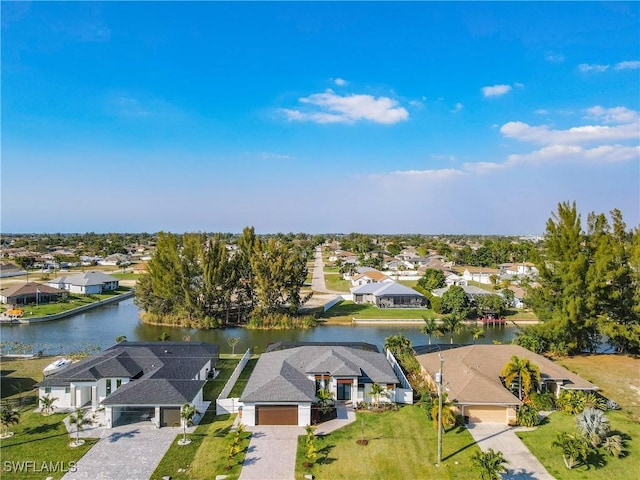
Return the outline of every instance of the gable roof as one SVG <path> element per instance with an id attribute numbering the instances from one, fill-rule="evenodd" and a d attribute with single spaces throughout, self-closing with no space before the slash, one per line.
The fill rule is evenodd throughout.
<path id="1" fill-rule="evenodd" d="M 242 402 L 294 402 L 298 401 L 309 402 L 315 401 L 315 381 L 308 376 L 321 375 L 352 377 L 368 377 L 371 381 L 383 384 L 399 382 L 383 353 L 342 346 L 321 346 L 315 345 L 297 347 L 269 352 L 261 355 L 241 397 Z"/>
<path id="2" fill-rule="evenodd" d="M 500 376 L 501 371 L 514 355 L 521 358 L 527 358 L 540 369 L 542 380 L 555 380 L 563 382 L 563 388 L 572 389 L 597 390 L 598 387 L 542 356 L 516 345 L 488 345 L 476 344 L 447 349 L 442 351 L 423 354 L 416 357 L 422 367 L 433 377 L 440 367 L 439 354 L 443 359 L 443 379 L 450 399 L 460 404 L 497 404 L 518 405 L 523 403 L 503 385 Z"/>
<path id="3" fill-rule="evenodd" d="M 366 277 L 371 279 L 376 282 L 380 282 L 384 280 L 389 278 L 388 276 L 377 270 L 373 269 L 374 270 L 368 270 L 357 274 L 352 276 L 352 281 L 356 281 L 361 278 Z"/>

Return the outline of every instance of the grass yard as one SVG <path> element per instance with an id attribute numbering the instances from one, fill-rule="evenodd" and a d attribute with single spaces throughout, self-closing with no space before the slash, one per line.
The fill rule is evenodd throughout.
<path id="1" fill-rule="evenodd" d="M 216 365 L 216 369 L 220 371 L 220 372 L 216 378 L 208 380 L 205 385 L 203 391 L 203 399 L 206 401 L 210 401 L 215 402 L 234 370 L 240 359 L 232 359 L 220 358 Z"/>
<path id="2" fill-rule="evenodd" d="M 417 285 L 418 281 L 419 280 L 398 280 L 397 283 L 404 285 L 410 288 L 414 288 Z"/>
<path id="3" fill-rule="evenodd" d="M 183 436 L 178 436 L 167 452 L 150 478 L 154 480 L 161 480 L 165 475 L 175 480 L 191 480 L 215 478 L 216 475 L 227 475 L 229 480 L 238 479 L 241 469 L 241 465 L 250 441 L 251 434 L 247 432 L 243 433 L 240 446 L 241 452 L 234 457 L 231 462 L 232 467 L 229 471 L 224 469 L 227 464 L 226 452 L 230 442 L 229 432 L 236 415 L 215 416 L 215 407 L 212 408 L 205 415 L 193 434 L 188 434 L 191 444 L 184 446 L 177 445 L 177 440 Z"/>
<path id="4" fill-rule="evenodd" d="M 575 428 L 575 416 L 566 415 L 560 412 L 554 412 L 548 418 L 548 422 L 538 427 L 535 431 L 521 432 L 517 434 L 534 455 L 538 458 L 550 474 L 558 480 L 586 479 L 591 480 L 632 479 L 640 478 L 640 424 L 630 422 L 626 416 L 621 411 L 611 411 L 606 413 L 610 421 L 611 430 L 619 433 L 628 435 L 631 439 L 626 442 L 627 455 L 620 459 L 606 455 L 600 457 L 594 454 L 590 456 L 591 466 L 580 466 L 570 470 L 565 467 L 560 449 L 551 447 L 559 432 L 573 432 Z"/>
<path id="5" fill-rule="evenodd" d="M 351 285 L 350 281 L 342 279 L 342 275 L 338 274 L 329 273 L 324 275 L 325 279 L 325 285 L 327 289 L 337 291 L 348 293 L 350 290 Z"/>
<path id="6" fill-rule="evenodd" d="M 137 281 L 140 277 L 142 275 L 130 272 L 126 272 L 124 273 L 113 273 L 109 275 L 113 275 L 112 276 L 121 280 L 135 280 Z"/>
<path id="7" fill-rule="evenodd" d="M 435 318 L 437 314 L 431 309 L 419 309 L 415 308 L 399 309 L 389 308 L 385 309 L 381 309 L 369 304 L 356 304 L 351 301 L 342 301 L 334 306 L 323 314 L 323 318 L 327 319 L 329 323 L 338 323 L 351 322 L 352 318 L 361 319 L 420 319 L 424 315 L 430 318 Z"/>
<path id="8" fill-rule="evenodd" d="M 35 317 L 39 317 L 61 313 L 69 310 L 93 303 L 99 300 L 103 300 L 128 292 L 132 289 L 125 287 L 121 287 L 114 291 L 106 292 L 102 294 L 84 295 L 71 294 L 67 297 L 66 301 L 62 301 L 38 305 L 29 305 L 23 308 L 25 311 L 24 318 Z"/>
<path id="9" fill-rule="evenodd" d="M 257 358 L 253 358 L 248 361 L 231 391 L 230 396 L 231 398 L 235 398 L 240 397 L 246 386 L 248 380 L 255 367 L 258 360 Z"/>
<path id="10" fill-rule="evenodd" d="M 52 467 L 69 468 L 69 462 L 77 462 L 97 440 L 87 439 L 84 446 L 76 448 L 69 448 L 70 438 L 62 422 L 66 414 L 55 414 L 47 417 L 33 411 L 36 407 L 36 394 L 34 390 L 34 384 L 42 379 L 42 369 L 53 360 L 49 358 L 15 359 L 2 358 L 1 363 L 0 392 L 3 401 L 11 401 L 20 405 L 20 423 L 10 428 L 15 436 L 0 441 L 0 456 L 3 462 L 2 479 L 41 479 L 51 475 L 56 480 L 63 476 L 63 472 L 22 472 L 8 471 L 6 462 L 34 461 L 41 467 L 43 462 L 51 463 Z"/>
<path id="11" fill-rule="evenodd" d="M 561 365 L 600 387 L 600 393 L 606 397 L 616 401 L 630 418 L 636 422 L 640 422 L 640 359 L 622 355 L 578 355 L 578 356 L 558 358 L 554 360 Z"/>
<path id="12" fill-rule="evenodd" d="M 296 464 L 296 479 L 302 479 L 304 474 L 311 473 L 317 478 L 338 479 L 365 479 L 369 480 L 406 479 L 459 479 L 480 478 L 471 465 L 470 457 L 478 449 L 467 429 L 452 429 L 443 436 L 443 463 L 438 467 L 434 466 L 437 460 L 437 431 L 422 409 L 416 406 L 404 406 L 398 412 L 372 413 L 358 413 L 356 422 L 317 440 L 319 454 L 315 465 L 309 469 L 304 467 L 305 436 L 299 437 Z M 364 424 L 364 436 L 370 443 L 362 447 L 355 442 L 362 437 L 362 420 Z"/>

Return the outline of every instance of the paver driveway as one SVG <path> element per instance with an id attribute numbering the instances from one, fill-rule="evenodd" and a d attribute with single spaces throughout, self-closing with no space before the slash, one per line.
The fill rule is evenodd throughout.
<path id="1" fill-rule="evenodd" d="M 501 451 L 504 457 L 509 463 L 507 466 L 508 470 L 507 474 L 503 475 L 503 479 L 508 480 L 554 480 L 554 477 L 549 474 L 544 467 L 517 436 L 511 427 L 506 426 L 502 424 L 482 423 L 470 424 L 468 429 L 480 448 L 485 451 L 491 448 L 495 451 Z"/>
<path id="2" fill-rule="evenodd" d="M 247 430 L 252 432 L 252 436 L 239 479 L 244 480 L 293 480 L 295 476 L 295 460 L 297 448 L 297 437 L 306 433 L 304 428 L 295 426 L 257 426 L 255 427 L 247 427 Z"/>
<path id="3" fill-rule="evenodd" d="M 182 429 L 169 427 L 158 429 L 148 424 L 134 424 L 110 429 L 102 429 L 102 438 L 78 461 L 75 472 L 68 472 L 62 480 L 147 480 L 153 472 L 175 438 L 180 433 Z"/>

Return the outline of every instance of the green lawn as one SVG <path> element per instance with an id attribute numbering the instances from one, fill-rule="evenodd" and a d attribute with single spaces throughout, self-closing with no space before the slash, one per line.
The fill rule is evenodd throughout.
<path id="1" fill-rule="evenodd" d="M 141 275 L 139 274 L 134 273 L 130 272 L 125 272 L 127 273 L 113 273 L 111 274 L 112 276 L 122 280 L 137 280 L 139 279 Z"/>
<path id="2" fill-rule="evenodd" d="M 25 312 L 23 317 L 27 319 L 30 317 L 39 317 L 61 313 L 69 310 L 93 303 L 97 301 L 113 297 L 130 291 L 132 289 L 125 287 L 121 287 L 114 291 L 106 292 L 102 294 L 85 295 L 73 294 L 69 295 L 65 301 L 37 305 L 29 305 L 23 308 Z"/>
<path id="3" fill-rule="evenodd" d="M 478 449 L 467 429 L 452 429 L 443 436 L 443 463 L 438 467 L 434 466 L 437 460 L 437 431 L 424 412 L 418 406 L 404 406 L 398 412 L 372 413 L 358 413 L 356 422 L 317 440 L 319 454 L 315 464 L 311 469 L 303 468 L 305 436 L 299 437 L 296 465 L 296 479 L 302 479 L 304 474 L 311 473 L 317 478 L 334 479 L 365 479 L 369 480 L 406 479 L 459 479 L 480 478 L 470 463 L 470 457 Z M 355 442 L 362 437 L 362 422 L 364 422 L 364 436 L 370 443 L 365 446 L 360 446 Z"/>
<path id="4" fill-rule="evenodd" d="M 216 378 L 208 380 L 205 385 L 203 391 L 203 399 L 206 401 L 210 401 L 215 402 L 234 370 L 240 359 L 232 359 L 220 358 L 215 368 L 220 371 Z"/>
<path id="5" fill-rule="evenodd" d="M 228 475 L 229 480 L 238 478 L 241 470 L 241 466 L 249 444 L 251 434 L 245 431 L 240 447 L 242 451 L 234 457 L 231 463 L 233 469 L 225 470 L 227 459 L 225 453 L 230 443 L 229 431 L 236 415 L 215 415 L 215 407 L 211 407 L 193 433 L 188 435 L 192 442 L 185 446 L 178 445 L 176 441 L 183 436 L 179 435 L 171 446 L 150 478 L 154 480 L 160 480 L 166 475 L 175 480 L 184 480 L 213 478 L 217 475 Z"/>
<path id="6" fill-rule="evenodd" d="M 424 315 L 430 318 L 435 318 L 437 314 L 431 309 L 419 309 L 415 308 L 401 309 L 388 308 L 386 309 L 381 309 L 369 304 L 356 304 L 351 301 L 342 301 L 334 306 L 323 314 L 323 318 L 329 319 L 327 321 L 337 323 L 347 321 L 351 322 L 352 318 L 361 319 L 419 319 Z"/>
<path id="7" fill-rule="evenodd" d="M 257 363 L 258 359 L 257 358 L 253 358 L 248 361 L 235 384 L 230 394 L 230 398 L 236 398 L 240 397 L 246 386 L 247 382 Z"/>
<path id="8" fill-rule="evenodd" d="M 529 449 L 540 461 L 544 465 L 548 472 L 558 480 L 586 479 L 593 480 L 608 480 L 620 478 L 637 478 L 640 471 L 640 424 L 629 421 L 622 411 L 607 412 L 612 431 L 630 436 L 626 443 L 627 456 L 620 459 L 606 455 L 600 457 L 594 454 L 590 456 L 591 465 L 579 467 L 569 470 L 565 467 L 560 449 L 550 447 L 559 432 L 573 432 L 575 428 L 575 416 L 566 415 L 560 412 L 555 412 L 548 417 L 548 422 L 538 427 L 535 431 L 527 432 L 519 432 L 518 435 Z"/>
<path id="9" fill-rule="evenodd" d="M 344 280 L 340 274 L 334 274 L 330 273 L 324 275 L 325 279 L 325 284 L 327 289 L 342 292 L 348 293 L 350 290 L 351 284 L 349 280 Z"/>

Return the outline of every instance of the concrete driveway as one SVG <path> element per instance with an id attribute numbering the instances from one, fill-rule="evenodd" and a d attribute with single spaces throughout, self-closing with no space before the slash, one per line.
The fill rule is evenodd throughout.
<path id="1" fill-rule="evenodd" d="M 508 473 L 503 475 L 503 479 L 514 480 L 554 480 L 554 477 L 549 474 L 543 466 L 516 435 L 513 428 L 501 424 L 483 423 L 478 423 L 474 424 L 469 424 L 468 430 L 481 449 L 485 451 L 491 448 L 495 451 L 502 451 L 504 458 L 510 463 L 506 466 L 508 469 Z"/>
<path id="2" fill-rule="evenodd" d="M 253 427 L 247 427 L 247 431 L 252 431 L 252 436 L 243 465 L 239 480 L 293 480 L 295 476 L 295 462 L 298 436 L 306 434 L 304 428 L 295 426 L 257 426 Z"/>
<path id="3" fill-rule="evenodd" d="M 177 435 L 183 431 L 179 428 L 169 427 L 158 429 L 149 423 L 140 423 L 107 429 L 100 429 L 102 437 L 77 463 L 75 472 L 68 472 L 62 480 L 147 480 L 151 475 Z"/>

